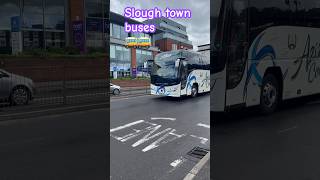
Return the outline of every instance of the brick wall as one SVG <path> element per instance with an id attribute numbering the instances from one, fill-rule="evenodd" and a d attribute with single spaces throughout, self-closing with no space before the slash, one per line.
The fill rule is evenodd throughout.
<path id="1" fill-rule="evenodd" d="M 181 42 L 166 38 L 166 39 L 157 40 L 155 43 L 158 48 L 162 51 L 171 51 L 172 49 L 172 44 L 177 44 L 177 49 L 193 49 L 193 46 L 188 44 L 183 43 Z"/>
<path id="2" fill-rule="evenodd" d="M 9 58 L 0 58 L 0 68 L 12 73 L 24 76 L 32 79 L 33 81 L 38 82 L 58 81 L 65 80 L 83 80 L 102 79 L 106 79 L 108 74 L 107 63 L 106 58 L 83 58 L 85 57 L 77 58 L 20 58 L 15 58 L 11 57 Z"/>

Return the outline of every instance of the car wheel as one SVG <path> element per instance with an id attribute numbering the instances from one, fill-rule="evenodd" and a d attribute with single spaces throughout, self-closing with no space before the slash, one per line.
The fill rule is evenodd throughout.
<path id="1" fill-rule="evenodd" d="M 10 97 L 10 101 L 12 105 L 25 105 L 29 103 L 30 98 L 30 94 L 27 88 L 23 87 L 19 87 L 15 88 L 12 92 Z"/>
<path id="2" fill-rule="evenodd" d="M 114 95 L 119 95 L 120 94 L 120 90 L 118 89 L 114 89 L 113 92 Z"/>
<path id="3" fill-rule="evenodd" d="M 197 97 L 198 93 L 198 87 L 195 85 L 193 85 L 191 91 L 191 96 L 193 97 Z"/>
<path id="4" fill-rule="evenodd" d="M 265 114 L 269 114 L 275 111 L 278 106 L 280 99 L 280 91 L 279 84 L 277 79 L 274 75 L 270 74 L 268 74 L 264 77 L 261 89 L 260 102 L 260 108 L 262 113 Z"/>

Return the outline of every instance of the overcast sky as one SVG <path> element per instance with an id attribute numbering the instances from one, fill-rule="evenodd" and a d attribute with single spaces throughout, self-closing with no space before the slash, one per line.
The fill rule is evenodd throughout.
<path id="1" fill-rule="evenodd" d="M 123 15 L 124 13 L 124 8 L 129 6 L 141 9 L 148 9 L 152 8 L 157 7 L 163 10 L 167 8 L 179 8 L 190 9 L 192 12 L 192 19 L 171 19 L 182 24 L 187 27 L 187 32 L 189 36 L 189 40 L 191 40 L 196 50 L 198 45 L 209 44 L 210 42 L 210 0 L 110 0 L 111 4 L 110 5 L 111 11 Z M 136 19 L 139 21 L 142 21 L 146 19 Z"/>

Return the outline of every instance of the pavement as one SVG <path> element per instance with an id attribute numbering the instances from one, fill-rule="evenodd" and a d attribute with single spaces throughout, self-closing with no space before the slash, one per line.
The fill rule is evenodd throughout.
<path id="1" fill-rule="evenodd" d="M 194 98 L 186 98 L 180 99 L 152 96 L 145 96 L 116 99 L 111 99 L 110 142 L 110 179 L 119 180 L 169 180 L 178 180 L 182 179 L 199 163 L 200 159 L 188 154 L 193 148 L 198 147 L 210 149 L 210 115 L 209 111 L 210 95 L 209 94 Z M 209 169 L 208 164 L 205 168 Z"/>
<path id="2" fill-rule="evenodd" d="M 207 161 L 197 174 L 195 176 L 193 179 L 194 180 L 210 180 L 210 161 L 211 160 Z"/>
<path id="3" fill-rule="evenodd" d="M 100 109 L 49 116 L 44 116 L 35 118 L 4 121 L 0 121 L 0 167 L 1 171 L 0 176 L 0 180 L 18 180 L 22 179 L 29 180 L 103 180 L 107 178 L 107 168 L 109 163 L 107 157 L 109 149 L 106 143 L 108 140 L 106 134 L 106 127 L 108 127 L 108 116 L 109 109 Z"/>
<path id="4" fill-rule="evenodd" d="M 213 151 L 214 161 L 210 162 L 213 167 L 213 176 L 215 180 L 249 180 L 253 179 L 266 180 L 320 180 L 320 173 L 319 169 L 320 165 L 320 140 L 320 123 L 319 119 L 320 115 L 320 103 L 319 98 L 312 97 L 313 101 L 305 101 L 304 99 L 287 102 L 282 109 L 268 116 L 261 116 L 254 107 L 238 112 L 234 112 L 228 115 L 216 114 L 211 115 L 214 119 L 215 127 L 211 132 L 214 138 Z"/>

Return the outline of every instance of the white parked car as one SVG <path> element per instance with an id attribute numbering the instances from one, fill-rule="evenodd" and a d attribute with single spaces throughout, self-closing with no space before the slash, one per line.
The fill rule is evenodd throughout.
<path id="1" fill-rule="evenodd" d="M 114 94 L 115 95 L 119 95 L 121 91 L 121 87 L 113 84 L 111 82 L 110 85 L 110 93 Z"/>
<path id="2" fill-rule="evenodd" d="M 8 102 L 12 104 L 13 105 L 24 105 L 29 103 L 29 101 L 33 99 L 35 90 L 35 86 L 32 80 L 26 77 L 25 77 L 10 73 L 4 70 L 0 69 L 0 102 Z"/>

